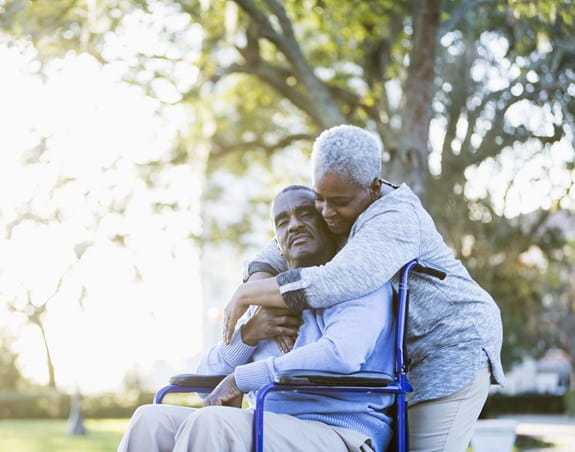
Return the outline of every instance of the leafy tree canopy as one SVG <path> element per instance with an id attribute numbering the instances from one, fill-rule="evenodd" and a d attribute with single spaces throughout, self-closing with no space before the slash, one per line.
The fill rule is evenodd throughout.
<path id="1" fill-rule="evenodd" d="M 272 174 L 274 158 L 308 151 L 313 138 L 326 127 L 345 122 L 367 127 L 380 137 L 385 147 L 384 177 L 409 183 L 422 197 L 457 256 L 464 260 L 474 276 L 496 297 L 503 311 L 506 330 L 506 360 L 516 359 L 520 349 L 540 339 L 536 326 L 544 296 L 558 286 L 544 285 L 544 271 L 536 265 L 525 263 L 525 253 L 536 246 L 544 263 L 559 272 L 553 264 L 564 259 L 565 237 L 549 226 L 551 218 L 561 209 L 573 209 L 573 147 L 575 132 L 575 65 L 574 6 L 571 1 L 417 0 L 413 1 L 259 0 L 110 0 L 90 1 L 7 0 L 0 3 L 0 26 L 11 36 L 31 42 L 40 62 L 72 52 L 88 52 L 104 65 L 120 64 L 127 80 L 138 85 L 165 104 L 184 103 L 193 111 L 193 125 L 169 160 L 181 162 L 199 155 L 192 151 L 201 140 L 207 149 L 205 166 L 208 176 L 222 171 L 242 176 L 255 169 Z M 246 215 L 238 223 L 223 225 L 214 220 L 206 231 L 209 239 L 234 237 L 239 241 L 253 228 L 253 215 Z M 209 178 L 204 191 L 206 201 L 216 201 L 225 189 Z M 530 185 L 541 195 L 536 206 L 527 207 L 521 193 Z M 258 207 L 268 202 L 273 189 L 250 200 Z"/>

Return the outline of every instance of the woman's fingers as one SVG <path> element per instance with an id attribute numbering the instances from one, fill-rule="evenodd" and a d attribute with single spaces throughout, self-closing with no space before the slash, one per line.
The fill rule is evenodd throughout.
<path id="1" fill-rule="evenodd" d="M 239 306 L 232 300 L 226 307 L 224 310 L 224 325 L 223 338 L 225 343 L 228 344 L 230 343 L 232 335 L 238 320 L 246 309 L 245 307 Z"/>

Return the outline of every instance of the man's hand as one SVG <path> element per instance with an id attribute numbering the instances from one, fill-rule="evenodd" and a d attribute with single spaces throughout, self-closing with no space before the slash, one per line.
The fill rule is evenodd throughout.
<path id="1" fill-rule="evenodd" d="M 297 336 L 278 336 L 274 338 L 278 346 L 283 353 L 287 353 L 291 351 L 294 347 Z"/>
<path id="2" fill-rule="evenodd" d="M 240 408 L 243 394 L 236 385 L 234 374 L 232 373 L 223 379 L 212 391 L 206 398 L 204 402 L 204 406 L 232 406 Z"/>
<path id="3" fill-rule="evenodd" d="M 296 314 L 284 308 L 272 308 L 258 307 L 255 313 L 241 329 L 241 335 L 244 343 L 252 346 L 256 345 L 258 341 L 264 339 L 275 338 L 281 350 L 285 353 L 289 351 L 293 348 L 294 337 L 297 337 L 299 327 L 302 323 L 300 314 Z"/>

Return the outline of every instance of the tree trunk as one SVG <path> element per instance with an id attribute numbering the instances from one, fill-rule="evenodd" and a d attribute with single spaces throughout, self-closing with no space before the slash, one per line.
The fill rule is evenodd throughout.
<path id="1" fill-rule="evenodd" d="M 402 132 L 399 139 L 397 154 L 392 156 L 387 176 L 391 179 L 408 183 L 415 193 L 424 198 L 427 184 L 429 147 L 428 143 L 430 122 L 432 117 L 432 101 L 434 93 L 434 82 L 435 78 L 434 67 L 440 14 L 441 0 L 414 0 L 412 4 L 413 12 L 413 44 L 410 54 L 410 62 L 404 90 L 405 100 L 402 118 Z"/>
<path id="2" fill-rule="evenodd" d="M 52 389 L 56 389 L 55 372 L 53 363 L 50 351 L 48 344 L 46 335 L 45 330 L 43 326 L 40 322 L 36 322 L 36 324 L 39 328 L 41 332 L 46 356 L 46 361 L 48 369 L 48 375 L 49 379 L 48 383 L 48 387 Z"/>

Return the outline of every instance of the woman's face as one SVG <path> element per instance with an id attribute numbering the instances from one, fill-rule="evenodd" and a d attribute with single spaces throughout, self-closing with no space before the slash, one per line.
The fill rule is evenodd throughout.
<path id="1" fill-rule="evenodd" d="M 318 211 L 323 217 L 328 227 L 333 234 L 340 236 L 348 236 L 352 226 L 357 218 L 379 195 L 379 182 L 375 181 L 370 188 L 365 188 L 350 182 L 339 174 L 327 172 L 317 177 L 313 187 L 316 195 L 315 206 Z"/>

